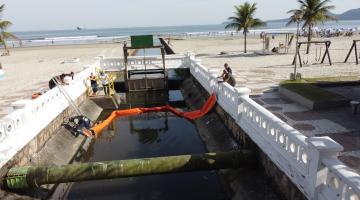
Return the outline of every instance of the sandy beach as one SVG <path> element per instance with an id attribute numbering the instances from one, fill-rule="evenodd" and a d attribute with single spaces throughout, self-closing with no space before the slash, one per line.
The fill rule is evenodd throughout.
<path id="1" fill-rule="evenodd" d="M 47 88 L 48 82 L 50 78 L 61 73 L 78 72 L 82 70 L 84 65 L 90 64 L 94 63 L 97 56 L 116 57 L 122 56 L 122 46 L 119 44 L 99 44 L 95 45 L 83 45 L 61 46 L 37 47 L 11 49 L 11 56 L 5 56 L 0 58 L 5 72 L 5 79 L 0 82 L 0 89 L 3 93 L 0 99 L 0 118 L 8 113 L 10 104 L 17 100 L 30 98 L 31 94 Z M 191 51 L 195 53 L 196 57 L 202 60 L 204 66 L 213 69 L 219 69 L 219 74 L 223 64 L 226 62 L 232 67 L 237 81 L 236 87 L 241 87 L 245 86 L 250 88 L 253 94 L 261 93 L 272 88 L 277 86 L 280 81 L 289 78 L 289 74 L 294 70 L 291 64 L 295 50 L 294 41 L 288 55 L 279 55 L 259 56 L 253 52 L 262 49 L 263 45 L 262 40 L 257 36 L 250 36 L 248 40 L 248 54 L 243 54 L 243 37 L 207 38 L 193 38 L 182 40 L 171 40 L 172 47 L 176 53 L 184 53 Z M 360 76 L 359 66 L 356 66 L 354 57 L 350 57 L 350 63 L 343 63 L 353 39 L 360 39 L 359 35 L 352 37 L 347 37 L 329 38 L 332 42 L 330 49 L 330 55 L 334 66 L 329 66 L 325 60 L 325 64 L 311 64 L 315 62 L 316 47 L 320 53 L 320 46 L 313 45 L 308 59 L 309 63 L 302 68 L 299 68 L 299 72 L 305 77 L 344 76 Z M 281 37 L 276 37 L 270 44 L 270 48 L 285 40 Z M 62 62 L 72 58 L 79 58 L 80 63 L 68 63 L 62 64 Z M 326 40 L 324 39 L 314 38 L 313 40 Z M 322 46 L 322 54 L 326 48 Z M 227 52 L 221 56 L 220 52 Z M 302 42 L 306 38 L 300 38 Z"/>
<path id="2" fill-rule="evenodd" d="M 208 38 L 181 40 L 176 40 L 172 41 L 172 46 L 176 53 L 185 53 L 191 49 L 196 57 L 202 60 L 203 65 L 208 68 L 222 70 L 223 63 L 227 62 L 232 68 L 237 81 L 236 87 L 241 87 L 245 86 L 250 88 L 254 94 L 264 92 L 272 87 L 276 87 L 281 80 L 288 79 L 290 74 L 294 68 L 291 64 L 293 60 L 295 52 L 295 42 L 293 42 L 289 53 L 285 55 L 273 55 L 261 56 L 254 53 L 254 51 L 260 51 L 263 47 L 262 40 L 257 36 L 250 36 L 247 42 L 248 46 L 248 54 L 243 53 L 244 45 L 243 38 Z M 325 51 L 325 45 L 312 45 L 310 51 L 307 64 L 297 70 L 305 77 L 349 76 L 360 76 L 359 66 L 355 65 L 355 58 L 352 53 L 348 63 L 343 63 L 354 39 L 360 39 L 360 34 L 353 37 L 316 38 L 312 40 L 329 40 L 332 42 L 330 48 L 330 54 L 333 65 L 329 66 L 326 58 L 324 65 L 315 60 L 316 48 L 319 56 L 321 46 L 322 55 Z M 270 44 L 270 49 L 275 46 L 278 46 L 279 42 L 284 43 L 284 37 L 276 37 Z M 301 46 L 301 57 L 304 57 L 305 46 Z M 220 54 L 222 51 L 229 53 L 221 56 Z M 305 41 L 305 38 L 300 38 L 299 41 Z"/>
<path id="3" fill-rule="evenodd" d="M 35 47 L 11 49 L 11 55 L 1 57 L 0 60 L 4 69 L 5 79 L 0 81 L 0 90 L 3 91 L 0 100 L 0 118 L 11 111 L 9 108 L 10 104 L 20 99 L 29 99 L 33 93 L 41 91 L 43 89 L 48 89 L 48 82 L 50 78 L 61 73 L 78 72 L 82 70 L 84 65 L 91 64 L 95 62 L 97 56 L 103 55 L 109 57 L 113 57 L 122 56 L 122 48 L 120 44 L 99 44 L 95 45 L 84 45 L 62 46 Z M 74 58 L 79 58 L 79 63 L 66 63 L 62 64 L 63 61 L 68 60 Z"/>

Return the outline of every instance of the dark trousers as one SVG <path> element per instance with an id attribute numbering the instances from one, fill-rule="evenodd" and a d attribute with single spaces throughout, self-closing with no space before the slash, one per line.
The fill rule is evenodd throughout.
<path id="1" fill-rule="evenodd" d="M 109 95 L 109 86 L 110 85 L 107 84 L 103 85 L 103 89 L 105 93 L 105 95 Z"/>

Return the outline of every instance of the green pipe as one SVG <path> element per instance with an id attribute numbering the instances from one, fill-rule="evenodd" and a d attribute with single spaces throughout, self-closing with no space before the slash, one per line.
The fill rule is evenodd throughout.
<path id="1" fill-rule="evenodd" d="M 95 180 L 118 178 L 159 174 L 208 170 L 212 170 L 229 168 L 252 167 L 254 159 L 252 152 L 247 150 L 241 150 L 237 151 L 222 153 L 210 153 L 194 155 L 187 155 L 147 158 L 100 162 L 88 163 L 72 164 L 60 166 L 32 166 L 12 168 L 9 170 L 5 178 L 5 183 L 9 189 L 21 189 L 34 187 L 38 187 L 44 184 L 49 184 Z"/>

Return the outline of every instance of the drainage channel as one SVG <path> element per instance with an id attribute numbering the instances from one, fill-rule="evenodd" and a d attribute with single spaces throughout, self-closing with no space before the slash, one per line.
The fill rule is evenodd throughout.
<path id="1" fill-rule="evenodd" d="M 149 113 L 133 116 L 120 118 L 93 143 L 88 150 L 82 162 L 89 162 L 119 160 L 139 158 L 205 153 L 207 151 L 197 132 L 195 125 L 187 120 L 180 118 L 169 112 L 161 112 L 157 113 Z M 68 199 L 228 199 L 227 195 L 218 177 L 217 171 L 201 171 L 199 172 L 190 172 L 174 174 L 158 175 L 94 181 L 90 181 L 73 184 L 66 197 Z M 180 91 L 169 91 L 167 94 L 154 92 L 138 94 L 126 94 L 127 101 L 126 104 L 133 107 L 150 106 L 169 103 L 173 105 L 177 105 L 184 109 L 186 109 L 182 103 L 183 99 Z"/>

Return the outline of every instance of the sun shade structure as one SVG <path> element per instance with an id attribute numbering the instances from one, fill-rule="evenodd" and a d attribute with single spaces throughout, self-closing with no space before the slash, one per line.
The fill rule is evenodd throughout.
<path id="1" fill-rule="evenodd" d="M 136 108 L 123 110 L 119 110 L 113 111 L 109 117 L 102 122 L 94 126 L 92 129 L 96 136 L 99 136 L 102 132 L 105 129 L 112 124 L 112 123 L 116 118 L 124 116 L 138 115 L 143 113 L 154 112 L 158 112 L 169 111 L 175 114 L 180 117 L 182 117 L 189 120 L 194 120 L 199 118 L 205 115 L 213 108 L 216 103 L 216 95 L 212 94 L 205 103 L 202 107 L 201 109 L 187 112 L 182 112 L 168 105 L 164 106 L 148 108 Z"/>
<path id="2" fill-rule="evenodd" d="M 138 36 L 131 36 L 131 47 L 128 47 L 125 43 L 123 48 L 124 54 L 124 59 L 125 71 L 124 75 L 125 85 L 127 91 L 136 91 L 159 90 L 166 90 L 168 86 L 167 81 L 167 73 L 165 63 L 165 49 L 163 45 L 157 45 L 159 46 L 154 45 L 154 39 L 152 35 L 142 35 Z M 140 50 L 141 48 L 143 51 L 143 60 L 141 69 L 135 68 L 137 69 L 129 69 L 128 56 L 128 50 Z M 160 49 L 161 53 L 162 61 L 162 66 L 156 66 L 155 68 L 147 69 L 148 65 L 152 63 L 146 59 L 146 49 Z M 132 64 L 138 65 L 136 62 Z"/>

